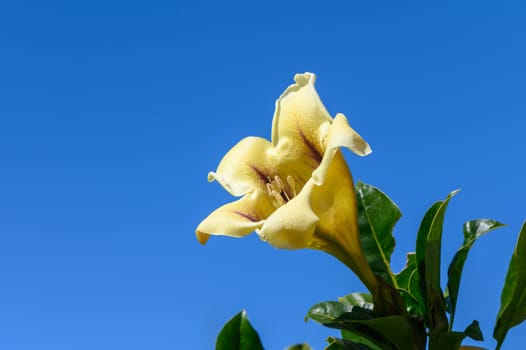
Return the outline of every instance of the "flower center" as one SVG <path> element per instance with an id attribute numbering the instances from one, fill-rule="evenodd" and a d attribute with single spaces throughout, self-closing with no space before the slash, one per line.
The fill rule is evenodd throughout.
<path id="1" fill-rule="evenodd" d="M 286 183 L 277 175 L 273 178 L 269 176 L 267 177 L 268 181 L 266 185 L 268 194 L 272 203 L 276 209 L 282 206 L 296 196 L 296 185 L 295 181 L 293 177 L 289 175 L 286 179 Z"/>

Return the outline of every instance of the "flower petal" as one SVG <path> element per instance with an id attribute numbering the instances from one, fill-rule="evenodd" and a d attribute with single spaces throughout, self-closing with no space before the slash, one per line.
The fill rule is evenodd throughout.
<path id="1" fill-rule="evenodd" d="M 273 148 L 271 143 L 263 138 L 255 137 L 248 137 L 243 139 L 239 142 L 224 156 L 215 172 L 210 172 L 208 176 L 209 181 L 217 180 L 228 192 L 235 196 L 240 196 L 255 190 L 266 192 L 266 177 L 275 175 L 276 172 L 267 170 L 276 166 L 274 159 L 275 157 Z"/>
<path id="2" fill-rule="evenodd" d="M 373 152 L 367 142 L 350 126 L 346 117 L 342 113 L 338 113 L 334 119 L 332 124 L 327 142 L 326 148 L 345 147 L 349 148 L 351 151 L 360 156 L 365 156 Z"/>
<path id="3" fill-rule="evenodd" d="M 271 214 L 260 229 L 256 231 L 262 240 L 266 241 L 276 248 L 293 249 L 308 248 L 319 219 L 314 213 L 310 206 L 310 194 L 315 184 L 309 180 L 300 193 L 284 205 Z"/>
<path id="4" fill-rule="evenodd" d="M 284 156 L 288 155 L 292 160 L 300 160 L 310 165 L 312 169 L 316 168 L 321 160 L 323 152 L 321 148 L 319 133 L 320 126 L 325 123 L 329 123 L 333 120 L 320 99 L 314 87 L 316 78 L 314 74 L 310 73 L 303 74 L 297 74 L 294 78 L 296 83 L 289 86 L 276 102 L 276 106 L 273 120 L 272 135 L 272 144 L 278 148 L 277 153 Z"/>
<path id="5" fill-rule="evenodd" d="M 196 235 L 199 241 L 203 244 L 207 241 L 210 235 L 220 235 L 234 237 L 243 237 L 251 233 L 257 228 L 261 227 L 265 218 L 272 212 L 273 208 L 264 206 L 266 204 L 256 201 L 258 197 L 251 192 L 242 198 L 234 202 L 229 203 L 218 208 L 200 223 L 196 230 Z"/>
<path id="6" fill-rule="evenodd" d="M 355 131 L 350 126 L 345 116 L 339 113 L 336 116 L 333 122 L 327 130 L 324 130 L 326 134 L 321 136 L 324 140 L 325 151 L 319 167 L 312 173 L 312 177 L 317 185 L 323 184 L 329 166 L 336 153 L 340 147 L 346 147 L 355 153 L 361 156 L 368 155 L 371 151 L 370 147 L 366 141 Z"/>
<path id="7" fill-rule="evenodd" d="M 322 184 L 314 187 L 311 193 L 311 207 L 314 213 L 320 218 L 311 243 L 311 248 L 322 250 L 333 255 L 350 267 L 370 290 L 375 290 L 377 284 L 376 279 L 367 262 L 362 249 L 359 234 L 356 198 L 352 176 L 341 152 L 336 148 L 336 150 L 328 167 L 325 171 Z"/>

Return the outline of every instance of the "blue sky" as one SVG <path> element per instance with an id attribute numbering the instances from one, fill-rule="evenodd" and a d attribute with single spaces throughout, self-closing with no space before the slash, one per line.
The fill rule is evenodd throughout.
<path id="1" fill-rule="evenodd" d="M 364 289 L 357 279 L 331 256 L 315 251 L 282 251 L 260 242 L 255 235 L 242 239 L 215 238 L 203 247 L 195 240 L 194 228 L 211 210 L 232 199 L 218 184 L 207 184 L 206 177 L 229 148 L 246 135 L 269 137 L 275 100 L 298 71 L 317 73 L 317 88 L 330 113 L 342 112 L 374 149 L 367 159 L 345 153 L 355 178 L 382 188 L 405 213 L 395 230 L 398 245 L 392 260 L 395 271 L 403 266 L 405 253 L 414 249 L 414 237 L 426 208 L 456 188 L 463 189 L 450 204 L 444 234 L 444 261 L 448 263 L 462 240 L 461 224 L 468 219 L 491 217 L 509 225 L 477 241 L 468 259 L 460 292 L 456 328 L 462 329 L 474 319 L 480 320 L 488 348 L 493 346 L 492 329 L 499 304 L 500 290 L 520 225 L 526 219 L 524 173 L 526 113 L 526 37 L 525 6 L 518 1 L 366 2 L 343 1 L 189 2 L 117 2 L 19 1 L 0 4 L 0 295 L 0 349 L 211 349 L 221 324 L 244 307 L 268 350 L 304 341 L 321 350 L 326 337 L 338 333 L 302 319 L 312 304 Z M 526 325 L 511 330 L 504 348 L 514 349 L 526 341 Z"/>

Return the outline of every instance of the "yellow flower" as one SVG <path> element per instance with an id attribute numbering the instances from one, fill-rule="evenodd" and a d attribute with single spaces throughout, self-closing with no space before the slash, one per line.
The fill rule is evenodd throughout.
<path id="1" fill-rule="evenodd" d="M 369 145 L 350 127 L 344 115 L 338 113 L 333 120 L 321 101 L 314 87 L 316 75 L 309 73 L 294 76 L 295 83 L 288 87 L 276 102 L 272 131 L 272 143 L 260 137 L 248 137 L 242 140 L 225 155 L 215 172 L 209 172 L 208 181 L 217 181 L 230 193 L 241 198 L 217 209 L 200 223 L 196 231 L 198 240 L 204 244 L 211 235 L 223 235 L 242 238 L 255 230 L 260 238 L 276 247 L 289 249 L 312 248 L 327 252 L 335 256 L 352 269 L 370 290 L 376 290 L 377 282 L 361 250 L 358 228 L 356 200 L 352 177 L 339 147 L 346 147 L 358 155 L 364 156 L 371 152 Z"/>

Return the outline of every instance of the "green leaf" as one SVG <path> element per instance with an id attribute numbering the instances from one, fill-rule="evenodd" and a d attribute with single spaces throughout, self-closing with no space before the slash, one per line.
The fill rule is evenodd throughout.
<path id="1" fill-rule="evenodd" d="M 355 306 L 372 311 L 374 306 L 373 303 L 372 297 L 370 294 L 366 293 L 351 293 L 351 294 L 338 298 L 339 303 L 347 303 L 353 306 Z"/>
<path id="2" fill-rule="evenodd" d="M 445 308 L 440 281 L 441 245 L 444 218 L 446 210 L 450 200 L 458 191 L 452 191 L 444 201 L 439 201 L 433 204 L 424 216 L 417 235 L 416 259 L 420 278 L 420 288 L 426 302 L 425 317 L 426 323 L 429 328 L 430 341 L 429 345 L 431 350 L 438 349 L 440 334 L 448 330 L 448 321 L 445 312 Z"/>
<path id="3" fill-rule="evenodd" d="M 315 305 L 310 309 L 307 316 L 320 323 L 328 327 L 352 331 L 350 332 L 355 337 L 351 340 L 364 344 L 359 337 L 371 341 L 372 339 L 380 341 L 383 338 L 394 346 L 399 349 L 412 349 L 411 329 L 406 318 L 397 315 L 384 317 L 374 318 L 371 310 L 359 307 L 346 302 L 324 302 Z"/>
<path id="4" fill-rule="evenodd" d="M 326 326 L 334 328 L 342 328 L 344 323 L 341 318 L 344 314 L 346 320 L 361 320 L 374 318 L 371 310 L 352 305 L 346 302 L 326 301 L 328 302 L 322 302 L 315 305 L 310 308 L 307 314 L 306 319 L 310 318 Z"/>
<path id="5" fill-rule="evenodd" d="M 443 201 L 438 201 L 433 204 L 428 210 L 425 214 L 420 225 L 417 236 L 416 252 L 415 253 L 418 272 L 421 277 L 421 290 L 424 297 L 426 293 L 425 280 L 426 265 L 425 263 L 427 244 L 430 229 L 434 221 L 436 216 L 443 204 Z"/>
<path id="6" fill-rule="evenodd" d="M 216 343 L 216 350 L 264 350 L 258 334 L 249 322 L 245 311 L 243 310 L 227 322 L 219 334 Z"/>
<path id="7" fill-rule="evenodd" d="M 404 317 L 400 316 L 389 316 L 385 317 L 377 318 L 371 320 L 357 321 L 357 322 L 370 328 L 382 335 L 394 345 L 397 349 L 412 349 L 412 344 L 411 329 Z"/>
<path id="8" fill-rule="evenodd" d="M 457 301 L 463 267 L 468 255 L 469 251 L 476 240 L 483 235 L 505 225 L 494 220 L 484 219 L 480 219 L 478 220 L 472 220 L 465 223 L 463 228 L 464 238 L 463 244 L 453 258 L 448 269 L 448 280 L 446 293 L 447 297 L 447 310 L 450 314 L 449 329 L 452 329 L 454 320 Z"/>
<path id="9" fill-rule="evenodd" d="M 461 343 L 465 338 L 467 336 L 475 340 L 482 341 L 483 339 L 482 333 L 480 329 L 478 321 L 474 320 L 463 332 L 451 331 L 447 331 L 440 334 L 438 342 L 437 350 L 455 350 L 460 348 Z"/>
<path id="10" fill-rule="evenodd" d="M 509 329 L 523 322 L 526 318 L 526 226 L 526 222 L 524 222 L 520 232 L 519 236 L 508 270 L 501 296 L 501 302 L 500 309 L 498 314 L 493 336 L 498 341 L 497 349 L 500 349 Z"/>
<path id="11" fill-rule="evenodd" d="M 384 350 L 390 347 L 389 343 L 381 340 L 384 338 L 376 332 L 358 324 L 354 324 L 346 323 L 345 329 L 342 329 L 342 335 L 343 339 L 351 341 L 357 344 L 365 345 L 367 349 L 376 350 Z M 374 306 L 371 294 L 363 293 L 351 293 L 351 294 L 338 298 L 339 302 L 346 303 L 359 308 L 372 311 Z M 340 315 L 341 320 L 342 315 Z"/>
<path id="12" fill-rule="evenodd" d="M 408 313 L 412 315 L 423 316 L 425 308 L 425 301 L 420 288 L 420 276 L 419 276 L 415 253 L 408 253 L 406 265 L 399 273 L 395 275 L 398 283 L 399 289 L 407 307 Z"/>
<path id="13" fill-rule="evenodd" d="M 484 340 L 482 332 L 480 328 L 478 320 L 474 320 L 469 326 L 468 325 L 464 331 L 465 335 L 473 339 L 473 340 L 482 341 Z"/>
<path id="14" fill-rule="evenodd" d="M 390 267 L 390 259 L 395 246 L 395 240 L 392 234 L 394 226 L 401 216 L 401 212 L 394 202 L 385 194 L 378 189 L 359 181 L 356 185 L 356 190 L 358 210 L 358 217 L 361 245 L 367 260 L 374 273 L 380 276 L 386 281 L 395 286 L 396 282 Z"/>
<path id="15" fill-rule="evenodd" d="M 449 331 L 442 333 L 439 338 L 437 350 L 455 350 L 459 349 L 460 346 L 462 341 L 466 336 L 464 332 L 458 332 Z"/>
<path id="16" fill-rule="evenodd" d="M 356 344 L 360 344 L 366 346 L 367 349 L 374 350 L 384 350 L 393 347 L 374 331 L 374 333 L 363 327 L 359 325 L 354 325 L 356 326 L 351 326 L 347 329 L 341 331 L 343 339 L 350 341 Z"/>

